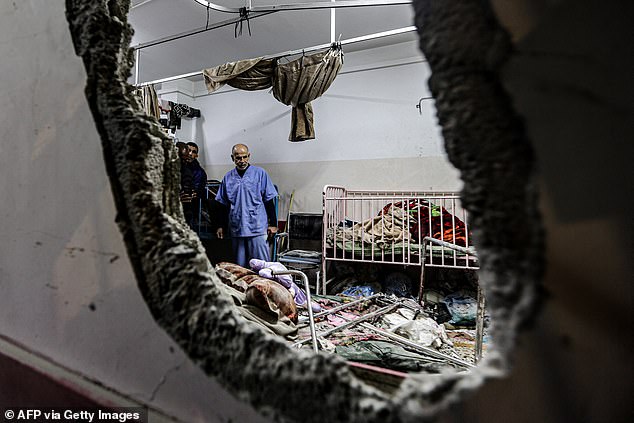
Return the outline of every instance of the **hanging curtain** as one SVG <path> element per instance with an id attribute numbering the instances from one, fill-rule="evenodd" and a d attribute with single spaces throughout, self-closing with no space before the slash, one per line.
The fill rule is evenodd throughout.
<path id="1" fill-rule="evenodd" d="M 278 64 L 275 70 L 275 75 L 273 81 L 273 94 L 276 99 L 284 104 L 293 106 L 291 121 L 291 129 L 288 141 L 303 141 L 315 138 L 313 111 L 310 102 L 321 96 L 331 85 L 343 64 L 343 53 L 339 46 L 324 52 L 302 57 L 294 61 L 284 64 Z"/>
<path id="2" fill-rule="evenodd" d="M 250 91 L 260 90 L 269 88 L 272 84 L 272 77 L 274 73 L 275 61 L 270 59 L 258 58 L 227 63 L 213 68 L 203 70 L 204 77 L 208 92 L 211 93 L 219 89 L 225 84 L 240 89 Z"/>
<path id="3" fill-rule="evenodd" d="M 155 117 L 159 121 L 160 115 L 158 97 L 154 88 L 153 85 L 148 85 L 140 88 L 135 89 L 135 94 L 140 101 L 143 109 L 146 115 Z"/>
<path id="4" fill-rule="evenodd" d="M 303 57 L 285 64 L 276 63 L 276 60 L 259 58 L 228 63 L 216 67 L 203 70 L 204 77 L 208 92 L 212 93 L 226 84 L 239 89 L 251 91 L 265 89 L 272 87 L 274 97 L 282 103 L 293 107 L 291 117 L 291 129 L 288 141 L 303 141 L 315 138 L 313 112 L 310 102 L 319 97 L 327 90 L 337 75 L 343 63 L 343 53 L 339 45 L 326 51 Z"/>

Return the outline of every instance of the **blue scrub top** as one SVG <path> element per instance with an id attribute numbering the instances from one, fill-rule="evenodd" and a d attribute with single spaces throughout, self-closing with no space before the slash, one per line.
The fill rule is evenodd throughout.
<path id="1" fill-rule="evenodd" d="M 235 167 L 224 176 L 220 187 L 216 196 L 216 200 L 230 209 L 229 216 L 229 227 L 232 237 L 249 237 L 267 234 L 268 220 L 264 204 L 277 196 L 277 192 L 271 180 L 265 170 L 251 164 L 241 178 Z"/>

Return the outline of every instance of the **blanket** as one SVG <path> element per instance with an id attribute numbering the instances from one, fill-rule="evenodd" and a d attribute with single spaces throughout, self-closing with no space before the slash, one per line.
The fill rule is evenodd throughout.
<path id="1" fill-rule="evenodd" d="M 467 240 L 466 225 L 462 220 L 448 212 L 445 208 L 431 203 L 426 200 L 412 199 L 405 202 L 389 203 L 381 209 L 378 215 L 354 224 L 350 227 L 339 226 L 335 228 L 329 228 L 326 236 L 326 240 L 329 246 L 343 246 L 348 250 L 352 249 L 375 255 L 393 251 L 404 252 L 408 245 L 415 250 L 420 250 L 418 243 L 422 244 L 423 238 L 427 236 L 467 248 Z"/>
<path id="2" fill-rule="evenodd" d="M 405 214 L 402 208 L 391 208 L 393 209 L 380 213 L 379 215 L 355 224 L 351 227 L 338 227 L 329 229 L 327 236 L 327 241 L 329 245 L 333 245 L 337 242 L 350 242 L 354 243 L 359 242 L 364 246 L 373 244 L 381 250 L 385 249 L 397 243 L 406 244 L 409 240 L 410 235 L 409 231 L 405 230 L 404 221 Z"/>
<path id="3" fill-rule="evenodd" d="M 258 326 L 262 329 L 269 333 L 282 336 L 289 340 L 296 340 L 298 335 L 298 327 L 286 316 L 278 308 L 275 312 L 262 310 L 260 307 L 251 305 L 246 303 L 245 294 L 225 284 L 220 287 L 224 291 L 232 298 L 240 314 L 248 321 Z"/>
<path id="4" fill-rule="evenodd" d="M 456 216 L 451 214 L 443 207 L 433 204 L 426 200 L 410 199 L 406 203 L 400 202 L 394 204 L 388 203 L 379 214 L 392 214 L 394 209 L 399 210 L 405 210 L 409 215 L 408 224 L 408 231 L 412 239 L 421 240 L 427 236 L 467 248 L 466 226 L 464 222 Z"/>
<path id="5" fill-rule="evenodd" d="M 263 311 L 275 314 L 279 310 L 294 323 L 297 323 L 298 314 L 295 302 L 289 290 L 275 281 L 261 277 L 253 271 L 232 263 L 222 262 L 216 265 L 216 272 L 222 282 L 240 292 L 245 294 L 245 303 L 257 307 Z"/>

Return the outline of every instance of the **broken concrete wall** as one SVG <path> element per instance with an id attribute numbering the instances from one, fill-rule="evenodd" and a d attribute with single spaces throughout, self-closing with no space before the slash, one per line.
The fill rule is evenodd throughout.
<path id="1" fill-rule="evenodd" d="M 3 172 L 0 259 L 0 333 L 141 401 L 160 407 L 186 421 L 264 421 L 244 402 L 237 400 L 204 373 L 216 374 L 218 363 L 203 361 L 210 349 L 195 350 L 191 361 L 182 351 L 205 343 L 187 345 L 181 341 L 192 334 L 209 332 L 211 328 L 197 327 L 199 331 L 175 333 L 182 349 L 155 324 L 140 293 L 144 293 L 152 308 L 157 304 L 142 277 L 138 288 L 115 222 L 115 212 L 97 132 L 84 99 L 85 73 L 73 52 L 61 0 L 46 2 L 5 2 L 0 6 L 1 30 L 10 42 L 1 45 L 2 90 L 11 105 L 0 118 L 3 143 L 0 164 Z M 552 293 L 536 326 L 522 337 L 510 377 L 492 381 L 442 415 L 439 421 L 516 421 L 520 422 L 619 421 L 630 414 L 631 374 L 631 221 L 619 198 L 604 202 L 589 201 L 575 190 L 578 180 L 566 178 L 566 173 L 597 175 L 582 182 L 600 194 L 603 173 L 622 183 L 609 185 L 632 192 L 623 164 L 631 128 L 630 86 L 620 78 L 632 64 L 620 41 L 627 38 L 633 10 L 624 3 L 610 2 L 591 7 L 585 2 L 564 2 L 560 8 L 545 9 L 524 40 L 525 54 L 546 67 L 546 76 L 561 65 L 544 61 L 544 57 L 576 64 L 565 52 L 577 45 L 594 46 L 581 54 L 583 65 L 572 67 L 575 73 L 592 77 L 600 89 L 587 90 L 587 79 L 574 82 L 562 75 L 544 86 L 544 78 L 521 62 L 506 67 L 505 80 L 513 82 L 512 97 L 525 119 L 542 171 L 541 184 L 548 245 L 546 287 Z M 334 421 L 348 421 L 368 414 L 369 420 L 414 419 L 431 411 L 445 392 L 434 385 L 416 383 L 410 394 L 424 389 L 429 402 L 423 411 L 419 395 L 402 414 L 379 415 L 372 407 L 388 410 L 405 399 L 404 394 L 390 403 L 378 395 L 362 408 L 343 408 L 344 400 L 357 401 L 357 394 L 377 395 L 357 385 L 334 389 L 347 395 L 338 404 L 322 401 L 323 385 L 352 383 L 345 371 L 336 382 L 329 378 L 337 364 L 327 360 L 315 362 L 304 357 L 295 368 L 286 361 L 279 367 L 246 351 L 248 378 L 222 381 L 233 392 L 292 369 L 327 370 L 301 398 L 291 397 L 279 412 L 292 416 L 304 405 L 327 404 L 334 406 Z M 150 176 L 160 183 L 169 156 L 157 136 L 141 148 L 153 151 Z M 555 145 L 561 155 L 580 147 L 580 137 L 585 150 L 602 143 L 589 167 L 587 161 L 547 162 Z M 167 212 L 165 228 L 186 240 L 169 199 L 160 197 L 140 199 L 158 204 Z M 194 239 L 186 248 L 171 251 L 195 259 L 199 253 Z M 186 280 L 207 280 L 204 261 Z M 246 344 L 229 338 L 222 346 L 231 351 Z M 259 393 L 242 395 L 261 407 Z M 275 355 L 281 350 L 267 342 L 262 349 Z M 557 186 L 570 195 L 567 202 L 559 200 Z M 477 378 L 462 381 L 465 390 L 481 380 Z M 229 324 L 221 329 L 228 334 L 240 327 Z M 174 324 L 155 313 L 164 328 Z M 149 256 L 132 254 L 133 264 Z M 217 294 L 210 288 L 201 303 Z M 611 61 L 611 51 L 610 46 L 622 60 Z M 542 47 L 553 45 L 553 39 L 561 43 L 551 51 Z M 580 215 L 577 202 L 589 205 Z M 545 115 L 544 104 L 557 105 Z M 599 46 L 592 40 L 603 34 Z M 97 2 L 93 11 L 106 3 Z M 259 341 L 260 334 L 249 334 Z"/>
<path id="2" fill-rule="evenodd" d="M 104 157 L 118 212 L 118 221 L 139 286 L 155 319 L 208 375 L 267 415 L 281 420 L 338 421 L 343 415 L 347 421 L 413 421 L 432 416 L 479 385 L 485 378 L 504 373 L 517 328 L 528 320 L 534 307 L 541 268 L 541 229 L 536 209 L 532 175 L 532 156 L 523 129 L 498 81 L 497 70 L 509 53 L 509 38 L 483 2 L 465 2 L 463 6 L 446 6 L 433 2 L 417 2 L 417 20 L 423 53 L 428 54 L 433 74 L 430 85 L 436 99 L 449 154 L 466 181 L 463 202 L 473 215 L 482 262 L 481 282 L 490 298 L 490 310 L 495 322 L 493 336 L 497 342 L 479 368 L 465 375 L 446 375 L 434 378 L 412 374 L 391 398 L 357 381 L 339 357 L 291 352 L 282 342 L 253 329 L 240 320 L 228 298 L 223 293 L 195 235 L 187 230 L 175 199 L 177 168 L 174 148 L 155 123 L 142 114 L 126 83 L 131 68 L 130 29 L 126 22 L 126 2 L 113 1 L 99 6 L 83 1 L 68 1 L 68 18 L 77 54 L 83 58 L 88 77 L 86 93 L 103 145 Z M 459 76 L 454 90 L 463 94 L 451 98 L 454 91 L 442 86 L 445 76 Z M 462 137 L 453 135 L 448 119 L 464 126 Z M 498 204 L 499 213 L 494 220 L 486 213 L 492 204 Z M 476 118 L 477 105 L 484 106 L 486 114 Z M 511 191 L 500 181 L 511 182 L 520 189 Z M 509 228 L 502 236 L 495 230 L 500 224 Z M 480 141 L 480 148 L 474 148 L 473 140 Z"/>

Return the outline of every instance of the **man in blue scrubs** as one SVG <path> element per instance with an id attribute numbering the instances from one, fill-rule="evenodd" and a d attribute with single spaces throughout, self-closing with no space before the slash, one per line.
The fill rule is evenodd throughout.
<path id="1" fill-rule="evenodd" d="M 250 154 L 247 146 L 243 144 L 237 144 L 232 149 L 231 157 L 236 166 L 224 176 L 215 200 L 222 205 L 228 213 L 228 224 L 237 264 L 247 268 L 249 260 L 253 258 L 270 261 L 267 238 L 277 232 L 277 221 L 274 202 L 277 192 L 270 178 L 264 169 L 249 164 Z M 224 238 L 224 224 L 217 229 L 216 235 L 220 239 Z"/>

